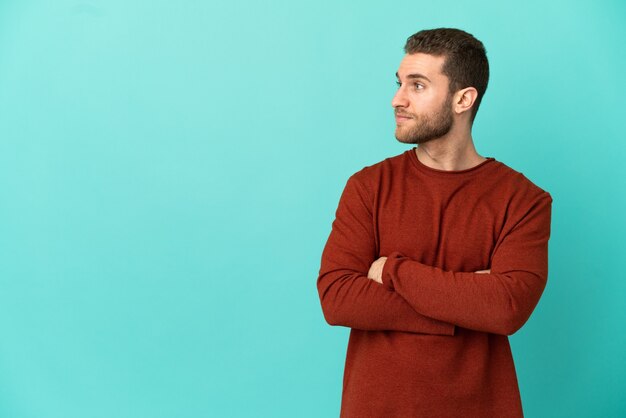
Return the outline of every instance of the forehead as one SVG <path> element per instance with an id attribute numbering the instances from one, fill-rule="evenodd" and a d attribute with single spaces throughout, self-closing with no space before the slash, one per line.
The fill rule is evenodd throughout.
<path id="1" fill-rule="evenodd" d="M 438 56 L 421 53 L 416 53 L 412 54 L 406 54 L 401 61 L 398 70 L 398 75 L 401 79 L 411 74 L 420 74 L 425 76 L 434 83 L 447 81 L 447 77 L 441 72 L 445 59 L 444 55 Z"/>

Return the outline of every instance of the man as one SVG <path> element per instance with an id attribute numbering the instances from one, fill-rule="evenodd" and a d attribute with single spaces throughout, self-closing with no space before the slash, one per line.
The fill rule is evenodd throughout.
<path id="1" fill-rule="evenodd" d="M 444 28 L 420 31 L 408 38 L 397 74 L 399 88 L 391 103 L 395 112 L 397 141 L 418 146 L 358 171 L 347 180 L 322 257 L 317 284 L 324 317 L 329 324 L 351 327 L 343 380 L 341 418 L 390 417 L 523 417 L 522 404 L 508 336 L 516 332 L 529 318 L 543 292 L 547 279 L 552 197 L 520 173 L 493 158 L 477 154 L 470 131 L 488 82 L 489 70 L 484 45 L 468 33 L 457 29 Z"/>

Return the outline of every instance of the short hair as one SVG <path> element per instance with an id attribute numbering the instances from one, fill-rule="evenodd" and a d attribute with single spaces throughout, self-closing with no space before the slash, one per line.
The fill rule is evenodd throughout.
<path id="1" fill-rule="evenodd" d="M 473 123 L 483 96 L 487 88 L 489 76 L 489 65 L 484 46 L 480 41 L 470 34 L 462 30 L 453 28 L 435 28 L 437 29 L 422 30 L 410 36 L 407 40 L 403 51 L 408 54 L 421 53 L 445 57 L 442 73 L 448 77 L 450 94 L 467 87 L 474 87 L 477 91 L 477 97 L 472 109 L 471 122 Z"/>

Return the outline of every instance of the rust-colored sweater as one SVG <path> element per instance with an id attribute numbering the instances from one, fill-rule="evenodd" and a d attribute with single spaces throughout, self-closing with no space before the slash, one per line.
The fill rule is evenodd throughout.
<path id="1" fill-rule="evenodd" d="M 341 412 L 343 418 L 442 417 L 512 418 L 523 416 L 517 378 L 508 338 L 526 322 L 538 302 L 547 281 L 552 197 L 523 175 L 491 157 L 474 167 L 459 171 L 447 171 L 430 168 L 418 160 L 415 147 L 403 153 L 362 169 L 349 178 L 340 199 L 332 229 L 323 252 L 317 285 L 324 317 L 329 324 L 351 327 L 344 372 Z M 371 263 L 382 256 L 388 257 L 382 272 L 382 285 L 366 277 Z M 474 273 L 489 268 L 491 273 Z"/>

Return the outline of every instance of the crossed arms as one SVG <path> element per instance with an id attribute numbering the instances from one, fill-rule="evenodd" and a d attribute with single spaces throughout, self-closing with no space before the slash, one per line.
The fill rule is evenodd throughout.
<path id="1" fill-rule="evenodd" d="M 388 330 L 441 335 L 453 335 L 457 326 L 480 331 L 505 335 L 512 335 L 526 322 L 539 300 L 547 281 L 547 245 L 550 233 L 551 197 L 546 191 L 532 201 L 523 216 L 510 227 L 497 242 L 489 269 L 475 272 L 453 272 L 420 263 L 396 251 L 377 259 L 371 209 L 364 186 L 353 175 L 347 182 L 341 197 L 329 237 L 323 252 L 317 286 L 324 316 L 329 324 L 365 330 Z"/>

